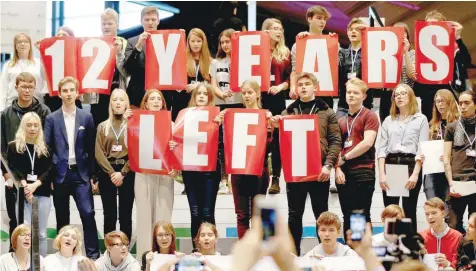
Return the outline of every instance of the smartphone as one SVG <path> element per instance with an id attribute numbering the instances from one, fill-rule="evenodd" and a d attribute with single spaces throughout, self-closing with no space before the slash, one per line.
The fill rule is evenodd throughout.
<path id="1" fill-rule="evenodd" d="M 204 269 L 204 264 L 201 258 L 193 256 L 185 256 L 180 259 L 180 260 L 175 266 L 175 271 L 203 271 Z"/>
<path id="2" fill-rule="evenodd" d="M 351 237 L 353 241 L 361 241 L 362 238 L 365 232 L 366 222 L 366 218 L 362 211 L 360 210 L 354 210 L 350 217 L 350 225 L 351 233 L 352 231 Z"/>
<path id="3" fill-rule="evenodd" d="M 264 199 L 257 200 L 256 205 L 261 217 L 262 222 L 263 234 L 263 243 L 266 244 L 271 237 L 275 236 L 276 231 L 276 205 L 274 201 L 268 199 Z"/>

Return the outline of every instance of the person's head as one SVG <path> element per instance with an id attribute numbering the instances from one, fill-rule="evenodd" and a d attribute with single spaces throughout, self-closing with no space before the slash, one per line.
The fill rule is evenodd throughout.
<path id="1" fill-rule="evenodd" d="M 203 83 L 199 83 L 196 88 L 192 90 L 191 97 L 189 102 L 188 107 L 203 106 L 214 106 L 214 92 L 212 86 L 208 84 Z"/>
<path id="2" fill-rule="evenodd" d="M 271 57 L 275 59 L 276 61 L 280 62 L 287 58 L 289 54 L 289 50 L 285 44 L 284 29 L 281 21 L 275 18 L 268 18 L 263 22 L 262 27 L 262 31 L 265 31 L 269 33 L 271 41 L 275 42 L 276 46 L 271 53 Z"/>
<path id="3" fill-rule="evenodd" d="M 361 42 L 361 30 L 362 30 L 360 25 L 366 24 L 360 19 L 358 18 L 354 18 L 348 23 L 347 28 L 347 35 L 351 43 L 352 42 Z"/>
<path id="4" fill-rule="evenodd" d="M 110 118 L 114 115 L 120 115 L 124 114 L 127 109 L 130 109 L 130 105 L 129 98 L 125 90 L 117 88 L 112 91 L 110 98 L 109 110 L 109 114 Z"/>
<path id="5" fill-rule="evenodd" d="M 155 111 L 166 110 L 166 102 L 162 92 L 156 89 L 151 89 L 147 90 L 142 100 L 140 107 L 141 109 Z"/>
<path id="6" fill-rule="evenodd" d="M 101 15 L 101 26 L 102 34 L 105 36 L 113 36 L 113 37 L 117 36 L 118 24 L 118 13 L 114 10 L 110 8 L 108 8 L 104 10 L 104 11 Z"/>
<path id="7" fill-rule="evenodd" d="M 160 22 L 159 13 L 156 7 L 151 6 L 147 6 L 142 9 L 141 14 L 141 24 L 143 28 L 144 32 L 145 31 L 157 30 L 157 28 Z"/>
<path id="8" fill-rule="evenodd" d="M 432 10 L 426 14 L 425 21 L 430 22 L 435 22 L 446 21 L 446 17 L 441 13 L 436 10 Z"/>
<path id="9" fill-rule="evenodd" d="M 306 13 L 306 21 L 308 22 L 310 29 L 314 29 L 318 31 L 322 32 L 326 25 L 328 19 L 331 18 L 331 14 L 327 11 L 327 9 L 321 6 L 317 5 L 316 5 L 309 8 Z"/>
<path id="10" fill-rule="evenodd" d="M 366 93 L 368 89 L 367 85 L 365 82 L 358 78 L 352 78 L 346 82 L 346 101 L 349 106 L 356 106 L 360 105 L 361 106 L 366 97 Z"/>
<path id="11" fill-rule="evenodd" d="M 199 252 L 203 254 L 204 255 L 214 255 L 216 252 L 216 246 L 218 239 L 218 234 L 215 225 L 212 224 L 207 222 L 205 222 L 201 224 L 201 225 L 194 240 L 197 248 L 198 248 Z"/>
<path id="12" fill-rule="evenodd" d="M 205 34 L 202 29 L 196 28 L 192 28 L 187 37 L 187 73 L 189 77 L 196 77 L 196 68 L 195 59 L 199 59 L 199 65 L 200 73 L 205 80 L 210 80 L 209 72 L 209 68 L 211 61 L 210 53 L 208 45 L 207 38 Z"/>
<path id="13" fill-rule="evenodd" d="M 230 28 L 225 30 L 220 33 L 218 40 L 218 48 L 216 56 L 216 58 L 221 59 L 225 58 L 226 56 L 231 54 L 232 47 L 231 46 L 231 39 L 232 35 L 235 31 L 236 30 Z"/>
<path id="14" fill-rule="evenodd" d="M 409 43 L 410 42 L 410 38 L 411 38 L 410 34 L 410 30 L 407 24 L 403 22 L 397 22 L 392 26 L 397 27 L 403 27 L 404 29 L 404 38 L 408 39 Z"/>
<path id="15" fill-rule="evenodd" d="M 61 27 L 60 27 L 56 33 L 55 37 L 74 37 L 74 32 L 69 27 L 63 26 Z"/>
<path id="16" fill-rule="evenodd" d="M 170 222 L 166 221 L 160 221 L 155 224 L 153 232 L 153 240 L 152 251 L 155 252 L 161 253 L 161 250 L 167 250 L 167 254 L 174 254 L 176 250 L 176 233 L 173 226 Z"/>
<path id="17" fill-rule="evenodd" d="M 15 146 L 18 153 L 24 153 L 26 150 L 26 143 L 34 144 L 37 156 L 48 156 L 48 150 L 46 144 L 44 140 L 44 135 L 43 131 L 40 117 L 34 112 L 27 112 L 22 118 L 19 126 L 16 132 L 15 137 Z"/>
<path id="18" fill-rule="evenodd" d="M 31 49 L 32 47 L 32 42 L 30 36 L 24 33 L 19 33 L 14 36 L 14 40 L 13 42 L 15 50 L 14 49 L 14 54 L 12 59 L 9 63 L 10 66 L 15 66 L 20 59 L 28 59 L 31 63 L 34 59 L 33 58 L 33 53 Z"/>
<path id="19" fill-rule="evenodd" d="M 444 119 L 449 123 L 453 122 L 457 120 L 459 116 L 459 114 L 456 101 L 451 91 L 445 89 L 441 89 L 436 92 L 434 99 L 434 104 L 432 114 L 432 118 L 430 122 L 430 134 L 432 138 L 439 132 L 440 124 L 443 119 Z"/>
<path id="20" fill-rule="evenodd" d="M 466 234 L 465 236 L 466 240 L 470 240 L 474 242 L 476 242 L 476 212 L 471 214 L 468 220 L 468 224 L 466 228 Z"/>
<path id="21" fill-rule="evenodd" d="M 31 73 L 27 72 L 21 72 L 16 78 L 15 89 L 16 89 L 18 93 L 18 100 L 24 103 L 30 103 L 33 99 L 33 94 L 35 90 L 36 86 L 36 79 Z"/>
<path id="22" fill-rule="evenodd" d="M 29 225 L 25 224 L 19 224 L 14 230 L 10 239 L 11 239 L 12 247 L 14 251 L 23 250 L 29 250 L 31 246 L 31 229 Z"/>
<path id="23" fill-rule="evenodd" d="M 75 101 L 79 95 L 78 85 L 79 86 L 78 80 L 73 77 L 68 76 L 60 80 L 58 84 L 58 95 L 60 99 L 61 99 L 64 106 L 73 106 L 75 105 Z"/>
<path id="24" fill-rule="evenodd" d="M 403 108 L 408 109 L 407 114 L 409 115 L 413 115 L 418 112 L 418 103 L 415 95 L 413 89 L 409 85 L 405 84 L 399 84 L 394 90 L 392 96 L 392 104 L 390 110 L 390 114 L 394 120 Z"/>
<path id="25" fill-rule="evenodd" d="M 341 226 L 341 222 L 338 216 L 331 212 L 327 211 L 322 213 L 317 220 L 318 234 L 321 240 L 323 245 L 334 245 L 337 241 L 338 236 L 340 235 Z"/>
<path id="26" fill-rule="evenodd" d="M 127 237 L 123 232 L 119 231 L 112 231 L 105 235 L 104 242 L 112 262 L 122 262 L 128 255 L 128 251 L 129 241 Z"/>
<path id="27" fill-rule="evenodd" d="M 468 90 L 461 93 L 458 99 L 460 108 L 461 108 L 461 114 L 463 118 L 470 118 L 474 116 L 475 115 L 476 105 L 476 93 L 473 91 Z"/>
<path id="28" fill-rule="evenodd" d="M 405 218 L 405 216 L 404 212 L 400 206 L 395 204 L 391 204 L 384 208 L 384 209 L 381 214 L 381 218 L 382 222 L 385 222 L 386 219 L 397 218 L 395 219 L 400 219 Z"/>
<path id="29" fill-rule="evenodd" d="M 315 92 L 317 88 L 318 84 L 318 81 L 314 74 L 306 72 L 301 72 L 303 73 L 298 74 L 296 80 L 297 89 L 299 97 L 301 101 L 306 102 L 313 100 L 315 96 Z"/>
<path id="30" fill-rule="evenodd" d="M 245 80 L 241 86 L 241 92 L 243 101 L 243 105 L 247 108 L 262 108 L 261 97 L 261 92 L 259 84 L 254 80 L 249 79 L 251 80 Z"/>
<path id="31" fill-rule="evenodd" d="M 60 230 L 53 243 L 53 247 L 58 250 L 59 250 L 61 254 L 65 255 L 66 254 L 78 255 L 82 255 L 83 236 L 81 232 L 77 227 L 70 225 L 66 225 Z"/>
<path id="32" fill-rule="evenodd" d="M 446 210 L 445 209 L 445 203 L 440 199 L 436 197 L 434 197 L 424 203 L 424 207 L 425 215 L 427 222 L 432 229 L 436 229 L 445 223 Z"/>

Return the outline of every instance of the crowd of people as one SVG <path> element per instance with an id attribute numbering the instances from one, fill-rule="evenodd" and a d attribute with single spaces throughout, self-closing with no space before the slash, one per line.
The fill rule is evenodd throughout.
<path id="1" fill-rule="evenodd" d="M 220 255 L 216 248 L 215 206 L 218 193 L 233 193 L 239 241 L 234 247 L 233 259 L 241 263 L 233 270 L 249 270 L 262 255 L 271 255 L 282 270 L 298 270 L 290 254 L 301 256 L 302 220 L 308 193 L 317 225 L 316 229 L 320 244 L 303 256 L 316 258 L 360 255 L 369 267 L 381 268 L 371 249 L 372 243 L 387 244 L 393 242 L 384 234 L 370 237 L 370 227 L 358 245 L 348 237 L 351 213 L 361 208 L 369 223 L 377 169 L 385 207 L 381 219 L 406 217 L 412 220 L 413 231 L 417 232 L 417 200 L 422 185 L 426 194 L 425 215 L 430 228 L 421 232 L 427 254 L 436 254 L 437 266 L 463 269 L 461 258 L 475 259 L 476 229 L 476 194 L 462 196 L 455 191 L 453 182 L 476 181 L 475 158 L 476 93 L 469 89 L 466 69 L 471 60 L 461 37 L 462 26 L 453 21 L 458 47 L 454 80 L 448 85 L 421 85 L 416 83 L 414 51 L 410 42 L 409 27 L 402 23 L 394 24 L 405 28 L 405 53 L 400 83 L 396 88 L 384 90 L 379 116 L 372 110 L 373 92 L 361 78 L 361 31 L 366 25 L 358 18 L 352 19 L 346 29 L 351 46 L 339 49 L 339 93 L 337 111 L 333 111 L 333 97 L 315 97 L 319 82 L 312 73 L 296 73 L 296 45 L 290 50 L 285 46 L 283 24 L 276 18 L 265 19 L 262 29 L 270 34 L 272 83 L 268 92 L 261 92 L 259 84 L 253 80 L 245 80 L 239 92 L 230 91 L 230 71 L 231 37 L 235 29 L 226 29 L 220 34 L 216 59 L 212 58 L 205 33 L 197 28 L 190 30 L 187 37 L 187 66 L 188 84 L 185 90 L 160 91 L 156 89 L 145 89 L 145 43 L 150 35 L 147 31 L 158 29 L 160 18 L 156 7 L 145 7 L 140 14 L 144 33 L 127 40 L 117 36 L 118 13 L 107 8 L 101 16 L 102 35 L 116 37 L 117 59 L 110 95 L 85 94 L 80 97 L 78 79 L 66 76 L 58 84 L 58 97 L 48 96 L 40 59 L 33 57 L 34 44 L 28 35 L 20 32 L 14 39 L 15 51 L 12 59 L 6 63 L 2 72 L 0 93 L 2 172 L 7 185 L 5 195 L 10 231 L 11 251 L 0 258 L 0 270 L 28 270 L 30 264 L 32 200 L 38 201 L 39 250 L 44 270 L 75 270 L 80 267 L 101 270 L 168 270 L 166 266 L 150 266 L 155 254 L 184 255 L 176 250 L 176 234 L 171 222 L 174 200 L 174 178 L 181 173 L 190 209 L 192 241 L 195 255 Z M 268 124 L 267 152 L 261 176 L 232 174 L 230 187 L 224 168 L 224 149 L 221 130 L 217 168 L 211 172 L 171 170 L 168 175 L 134 173 L 128 164 L 127 123 L 135 109 L 156 111 L 170 110 L 174 122 L 181 109 L 197 106 L 219 106 L 221 111 L 214 121 L 221 126 L 228 108 L 266 109 Z M 263 252 L 256 246 L 262 234 L 259 218 L 254 213 L 253 198 L 262 195 L 279 193 L 281 167 L 279 139 L 279 121 L 284 115 L 318 115 L 322 171 L 315 181 L 287 183 L 288 222 L 278 222 L 276 241 L 278 250 Z M 421 142 L 444 140 L 444 172 L 423 176 Z M 386 195 L 390 187 L 386 174 L 387 164 L 407 165 L 409 179 L 405 181 L 409 196 L 401 198 L 403 209 L 399 207 L 400 197 Z M 302 32 L 300 36 L 322 34 L 331 14 L 322 6 L 313 6 L 305 13 L 310 32 Z M 100 255 L 92 193 L 99 190 L 104 210 L 105 254 Z M 336 172 L 335 177 L 343 219 L 328 211 L 329 183 L 332 168 Z M 54 242 L 55 254 L 47 255 L 47 225 L 51 204 L 50 194 L 53 200 L 58 234 Z M 141 263 L 128 253 L 132 232 L 132 211 L 135 199 L 137 207 L 137 255 Z M 82 223 L 82 232 L 70 224 L 70 195 L 75 200 Z M 15 210 L 18 198 L 24 200 L 24 221 L 18 221 Z M 447 21 L 439 11 L 430 11 L 426 17 L 426 21 Z M 70 29 L 62 26 L 56 36 L 75 36 Z M 91 113 L 81 109 L 80 99 L 91 103 Z M 341 230 L 351 247 L 336 242 Z M 462 225 L 466 207 L 470 216 L 467 228 Z M 417 93 L 422 99 L 422 113 L 418 110 Z M 287 96 L 296 100 L 286 107 Z M 170 150 L 179 144 L 170 140 Z M 115 230 L 119 218 L 120 231 Z M 93 266 L 86 258 L 95 260 Z"/>

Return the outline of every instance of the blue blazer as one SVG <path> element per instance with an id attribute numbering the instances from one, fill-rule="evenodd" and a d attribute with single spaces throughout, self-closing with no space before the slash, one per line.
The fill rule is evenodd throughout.
<path id="1" fill-rule="evenodd" d="M 78 173 L 85 182 L 89 182 L 94 171 L 95 161 L 95 129 L 92 116 L 90 113 L 78 108 L 76 110 L 74 137 L 75 146 L 69 146 L 62 107 L 56 111 L 48 115 L 45 122 L 44 134 L 46 143 L 50 147 L 52 155 L 55 178 L 55 183 L 59 184 L 63 182 L 68 169 L 69 148 L 74 147 L 75 152 L 76 164 L 78 168 Z"/>

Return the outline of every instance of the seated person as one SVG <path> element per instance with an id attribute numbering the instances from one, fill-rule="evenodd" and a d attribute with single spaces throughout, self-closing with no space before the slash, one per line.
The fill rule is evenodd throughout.
<path id="1" fill-rule="evenodd" d="M 456 230 L 449 227 L 445 222 L 446 213 L 445 204 L 441 199 L 435 197 L 425 202 L 424 206 L 425 216 L 430 228 L 420 233 L 424 240 L 424 244 L 428 254 L 436 254 L 435 259 L 439 267 L 445 268 L 450 267 L 454 268 L 457 260 L 457 249 L 461 239 L 462 239 L 462 234 Z"/>
<path id="2" fill-rule="evenodd" d="M 184 255 L 183 253 L 176 251 L 176 234 L 175 230 L 173 226 L 170 222 L 166 221 L 160 221 L 155 224 L 153 231 L 152 250 L 146 254 L 143 258 L 145 259 L 145 265 L 142 266 L 147 268 L 143 269 L 147 271 L 154 270 L 158 270 L 161 263 L 158 261 L 154 261 L 154 257 L 157 259 L 156 255 L 161 254 L 174 254 L 180 257 L 180 256 Z"/>
<path id="3" fill-rule="evenodd" d="M 387 218 L 388 219 L 394 218 L 399 219 L 405 218 L 404 212 L 400 206 L 398 205 L 393 204 L 389 205 L 382 211 L 381 215 L 381 219 L 384 224 Z M 372 236 L 372 246 L 376 247 L 377 246 L 388 246 L 390 243 L 390 241 L 386 239 L 385 234 L 386 228 L 383 233 L 376 234 Z"/>
<path id="4" fill-rule="evenodd" d="M 44 260 L 43 264 L 42 271 L 49 271 L 64 270 L 75 271 L 77 270 L 78 262 L 85 258 L 82 252 L 83 240 L 83 236 L 81 231 L 76 227 L 71 225 L 67 225 L 60 230 L 53 243 L 53 249 L 59 250 L 56 253 L 48 255 Z"/>
<path id="5" fill-rule="evenodd" d="M 106 247 L 106 251 L 102 257 L 95 261 L 95 265 L 98 271 L 106 271 L 110 270 L 121 271 L 141 271 L 141 267 L 139 262 L 130 254 L 128 250 L 129 246 L 129 241 L 127 237 L 123 232 L 119 231 L 112 231 L 105 235 L 104 242 Z"/>
<path id="6" fill-rule="evenodd" d="M 471 268 L 465 269 L 461 260 L 462 256 L 467 256 L 470 262 L 476 260 L 476 213 L 472 213 L 468 221 L 468 225 L 466 229 L 466 233 L 460 242 L 457 251 L 457 259 L 456 270 L 467 270 L 471 270 Z"/>
<path id="7" fill-rule="evenodd" d="M 337 242 L 337 239 L 340 234 L 341 226 L 341 222 L 338 216 L 331 212 L 326 211 L 320 215 L 317 221 L 318 233 L 321 243 L 308 252 L 304 257 L 314 257 L 320 259 L 327 257 L 357 256 L 357 253 L 348 246 Z"/>
<path id="8" fill-rule="evenodd" d="M 197 251 L 192 254 L 197 256 L 208 255 L 221 255 L 221 253 L 216 250 L 216 246 L 218 239 L 218 235 L 217 231 L 216 226 L 207 222 L 202 223 L 194 240 L 196 245 Z"/>

